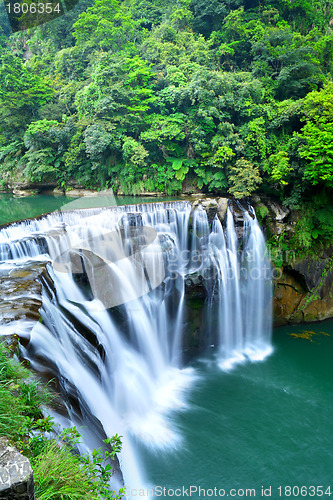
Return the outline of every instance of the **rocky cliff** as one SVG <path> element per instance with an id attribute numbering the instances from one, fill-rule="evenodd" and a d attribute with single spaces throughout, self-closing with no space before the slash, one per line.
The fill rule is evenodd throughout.
<path id="1" fill-rule="evenodd" d="M 275 326 L 294 323 L 318 321 L 333 317 L 333 246 L 324 250 L 320 250 L 315 254 L 307 255 L 305 251 L 302 256 L 292 250 L 292 246 L 287 243 L 280 245 L 280 241 L 290 242 L 295 231 L 296 225 L 302 214 L 298 212 L 291 212 L 275 201 L 255 197 L 252 201 L 258 215 L 263 214 L 262 224 L 270 242 L 274 241 L 275 245 L 268 245 L 272 261 L 275 266 L 273 271 L 274 295 L 273 300 L 274 322 Z"/>
<path id="2" fill-rule="evenodd" d="M 274 291 L 273 306 L 275 325 L 281 325 L 289 323 L 294 323 L 318 321 L 333 317 L 333 269 L 331 256 L 320 255 L 317 259 L 311 258 L 298 259 L 281 267 L 278 278 L 274 282 Z"/>

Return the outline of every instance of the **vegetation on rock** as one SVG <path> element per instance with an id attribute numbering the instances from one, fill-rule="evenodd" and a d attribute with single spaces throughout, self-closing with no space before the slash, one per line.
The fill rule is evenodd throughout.
<path id="1" fill-rule="evenodd" d="M 112 451 L 97 449 L 90 455 L 80 456 L 77 451 L 77 444 L 80 436 L 76 428 L 67 429 L 57 438 L 51 438 L 50 432 L 54 430 L 54 424 L 52 418 L 43 416 L 42 407 L 51 402 L 51 393 L 44 387 L 36 381 L 31 381 L 31 373 L 20 364 L 8 358 L 7 348 L 0 341 L 0 436 L 6 436 L 30 461 L 33 469 L 35 486 L 36 500 L 77 500 L 84 499 L 97 500 L 106 499 L 113 500 L 123 498 L 122 491 L 118 495 L 110 489 L 109 483 L 112 473 L 112 466 L 106 461 L 114 458 L 121 447 L 120 437 L 116 435 L 109 439 L 105 439 L 105 443 Z"/>
<path id="2" fill-rule="evenodd" d="M 115 192 L 130 194 L 153 192 L 176 194 L 198 190 L 241 198 L 257 193 L 272 196 L 290 208 L 306 214 L 305 222 L 300 221 L 293 243 L 295 247 L 308 249 L 319 244 L 326 245 L 333 232 L 332 200 L 333 180 L 333 81 L 333 4 L 328 0 L 271 0 L 263 3 L 258 0 L 169 0 L 165 2 L 146 0 L 81 0 L 73 11 L 42 26 L 11 35 L 5 22 L 0 38 L 0 186 L 12 185 L 15 179 L 52 183 L 65 188 L 74 180 L 85 188 L 113 188 Z"/>

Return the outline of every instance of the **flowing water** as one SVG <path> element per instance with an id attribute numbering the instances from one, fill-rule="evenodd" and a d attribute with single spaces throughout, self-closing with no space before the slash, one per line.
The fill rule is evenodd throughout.
<path id="1" fill-rule="evenodd" d="M 164 488 L 170 490 L 168 498 L 178 493 L 184 487 L 188 494 L 192 485 L 192 498 L 209 498 L 210 489 L 225 490 L 225 497 L 244 498 L 250 497 L 263 498 L 262 486 L 271 499 L 302 498 L 330 498 L 333 493 L 332 474 L 333 452 L 333 408 L 332 385 L 333 347 L 333 320 L 320 323 L 290 326 L 276 329 L 274 333 L 274 353 L 262 363 L 241 364 L 228 373 L 216 369 L 212 355 L 201 358 L 192 365 L 199 377 L 188 397 L 188 411 L 172 414 L 172 424 L 182 436 L 182 441 L 177 448 L 161 455 L 143 447 L 140 452 L 151 483 L 157 487 L 157 494 Z M 207 491 L 205 497 L 203 493 L 199 496 L 199 487 Z M 127 491 L 132 491 L 133 485 L 129 482 Z"/>
<path id="2" fill-rule="evenodd" d="M 149 454 L 184 450 L 185 431 L 174 420 L 176 415 L 190 415 L 193 409 L 189 399 L 202 387 L 207 394 L 203 378 L 208 381 L 213 375 L 215 382 L 230 380 L 229 370 L 239 362 L 263 360 L 271 351 L 271 294 L 270 267 L 266 259 L 264 238 L 252 210 L 244 213 L 244 228 L 235 227 L 233 213 L 229 208 L 224 229 L 216 216 L 211 222 L 202 208 L 193 209 L 189 202 L 176 202 L 101 209 L 58 212 L 43 218 L 9 226 L 0 231 L 0 273 L 32 261 L 48 261 L 49 279 L 44 280 L 42 322 L 35 325 L 27 348 L 22 350 L 22 354 L 36 370 L 56 374 L 72 423 L 84 425 L 83 432 L 88 448 L 105 435 L 122 434 L 124 447 L 120 460 L 126 484 L 139 485 L 155 481 L 150 471 L 154 470 Z M 200 274 L 206 297 L 204 308 L 205 321 L 201 333 L 214 344 L 211 356 L 202 364 L 183 365 L 182 352 L 183 333 L 187 322 L 185 291 L 189 276 Z M 148 467 L 141 467 L 142 457 L 146 454 Z M 201 439 L 208 430 L 203 423 Z"/>

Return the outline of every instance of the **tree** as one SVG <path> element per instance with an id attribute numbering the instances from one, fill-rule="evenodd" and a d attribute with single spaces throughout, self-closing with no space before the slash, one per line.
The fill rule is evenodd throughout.
<path id="1" fill-rule="evenodd" d="M 144 146 L 131 137 L 125 137 L 122 148 L 124 160 L 135 166 L 139 167 L 145 165 L 147 156 L 149 155 L 148 151 L 144 147 Z"/>
<path id="2" fill-rule="evenodd" d="M 242 6 L 244 2 L 243 0 L 229 0 L 225 1 L 217 0 L 193 0 L 192 7 L 194 14 L 194 24 L 195 29 L 206 36 L 209 36 L 212 31 L 220 26 L 223 20 L 228 14 L 230 11 Z"/>
<path id="3" fill-rule="evenodd" d="M 74 30 L 73 35 L 76 40 L 77 45 L 81 46 L 98 47 L 105 50 L 111 50 L 115 52 L 122 49 L 130 42 L 135 40 L 137 22 L 132 19 L 130 11 L 117 0 L 96 0 L 93 6 L 88 8 L 86 12 L 81 13 L 78 19 L 73 26 Z"/>
<path id="4" fill-rule="evenodd" d="M 329 187 L 333 187 L 333 82 L 329 82 L 320 92 L 312 92 L 305 97 L 304 104 L 304 111 L 307 122 L 298 136 L 301 141 L 299 152 L 300 156 L 305 160 L 304 178 L 314 185 L 321 184 Z"/>
<path id="5" fill-rule="evenodd" d="M 231 166 L 229 170 L 229 176 L 228 178 L 229 186 L 228 192 L 237 198 L 241 199 L 246 197 L 256 190 L 256 189 L 262 182 L 262 180 L 259 172 L 259 168 L 244 158 L 240 158 L 242 159 L 237 160 L 235 165 Z"/>
<path id="6" fill-rule="evenodd" d="M 309 182 L 314 185 L 321 183 L 333 188 L 333 123 L 321 124 L 317 124 L 309 122 L 303 127 L 301 137 L 307 142 L 301 145 L 299 151 L 301 157 L 307 161 L 304 172 L 304 178 L 311 181 Z"/>
<path id="7" fill-rule="evenodd" d="M 290 159 L 286 151 L 279 151 L 276 153 L 270 155 L 267 162 L 266 161 L 266 166 L 265 170 L 269 172 L 272 181 L 285 187 L 288 183 L 287 179 L 289 175 L 293 170 L 290 164 Z"/>
<path id="8" fill-rule="evenodd" d="M 13 134 L 18 134 L 29 123 L 39 107 L 51 100 L 53 92 L 49 83 L 44 79 L 30 72 L 18 56 L 5 51 L 2 55 L 0 69 L 0 129 L 6 138 L 13 139 Z"/>
<path id="9" fill-rule="evenodd" d="M 252 67 L 255 76 L 264 77 L 269 85 L 269 78 L 272 82 L 272 86 L 278 99 L 295 98 L 303 97 L 311 90 L 321 83 L 322 77 L 319 64 L 314 46 L 306 37 L 302 37 L 299 33 L 294 33 L 289 26 L 285 27 L 278 26 L 267 28 L 263 36 L 258 41 L 254 41 L 252 45 L 252 52 L 254 61 Z"/>
<path id="10" fill-rule="evenodd" d="M 54 127 L 58 126 L 58 122 L 54 120 L 48 120 L 44 119 L 32 123 L 28 126 L 24 136 L 24 142 L 27 149 L 37 150 L 46 147 L 51 147 L 55 144 L 55 140 L 52 136 L 51 132 Z"/>

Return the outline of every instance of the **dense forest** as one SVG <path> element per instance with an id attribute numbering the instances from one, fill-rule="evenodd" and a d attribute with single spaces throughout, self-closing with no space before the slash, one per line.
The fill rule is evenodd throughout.
<path id="1" fill-rule="evenodd" d="M 56 183 L 65 190 L 74 181 L 87 188 L 112 188 L 115 192 L 129 194 L 156 192 L 171 194 L 201 192 L 245 198 L 254 193 L 279 199 L 290 209 L 300 210 L 303 215 L 294 245 L 306 249 L 319 244 L 326 247 L 333 239 L 332 195 L 333 191 L 333 7 L 331 0 L 123 0 L 83 0 L 67 14 L 36 28 L 11 34 L 4 9 L 0 14 L 0 187 L 4 189 L 18 179 Z"/>

